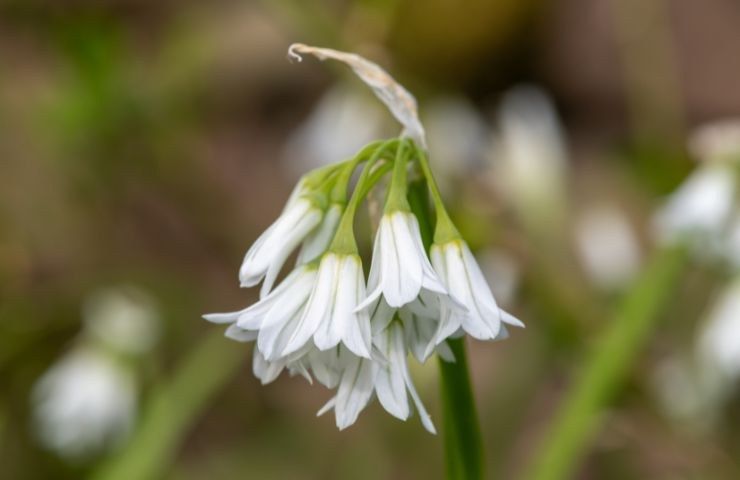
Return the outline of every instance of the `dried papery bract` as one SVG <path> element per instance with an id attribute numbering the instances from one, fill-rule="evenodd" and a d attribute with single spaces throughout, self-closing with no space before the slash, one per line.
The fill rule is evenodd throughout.
<path id="1" fill-rule="evenodd" d="M 302 58 L 300 54 L 310 54 L 321 60 L 333 59 L 349 65 L 357 76 L 372 89 L 375 94 L 389 109 L 394 116 L 404 127 L 402 136 L 408 136 L 424 148 L 427 146 L 424 128 L 419 120 L 416 100 L 412 94 L 392 78 L 386 71 L 376 64 L 356 54 L 338 51 L 332 49 L 316 47 L 294 42 L 289 48 L 288 52 L 289 58 L 301 62 Z"/>

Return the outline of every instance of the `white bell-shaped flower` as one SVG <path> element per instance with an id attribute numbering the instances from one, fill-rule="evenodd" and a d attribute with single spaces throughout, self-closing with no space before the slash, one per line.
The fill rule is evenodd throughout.
<path id="1" fill-rule="evenodd" d="M 695 170 L 670 197 L 662 209 L 657 213 L 654 226 L 659 239 L 666 242 L 672 242 L 683 239 L 711 241 L 720 235 L 730 218 L 735 203 L 736 183 L 732 165 L 728 163 L 706 164 Z"/>
<path id="2" fill-rule="evenodd" d="M 284 356 L 283 352 L 290 339 L 294 337 L 317 278 L 317 269 L 315 265 L 304 265 L 294 270 L 268 295 L 249 307 L 240 311 L 229 313 L 203 315 L 206 320 L 216 323 L 231 323 L 225 334 L 229 337 L 242 342 L 257 340 L 257 347 L 264 359 L 274 361 Z M 298 345 L 296 350 L 304 346 Z"/>
<path id="3" fill-rule="evenodd" d="M 324 214 L 323 210 L 311 199 L 307 197 L 301 197 L 293 201 L 290 201 L 279 217 L 256 241 L 246 254 L 239 271 L 239 276 L 242 287 L 252 287 L 264 279 L 261 291 L 261 296 L 267 296 L 286 260 L 295 249 L 320 223 Z"/>
<path id="4" fill-rule="evenodd" d="M 327 350 L 337 346 L 340 342 L 356 355 L 369 358 L 371 342 L 369 314 L 362 310 L 356 310 L 356 306 L 365 295 L 365 283 L 361 259 L 356 254 L 342 254 L 329 252 L 322 257 L 313 289 L 305 309 L 281 355 L 287 355 L 298 350 L 311 338 L 320 350 Z"/>
<path id="5" fill-rule="evenodd" d="M 466 243 L 458 238 L 442 244 L 434 244 L 431 249 L 432 264 L 449 291 L 450 297 L 464 306 L 467 311 L 463 313 L 453 311 L 441 317 L 437 338 L 437 344 L 460 327 L 476 339 L 486 340 L 497 338 L 501 332 L 501 322 L 523 328 L 523 323 L 503 310 L 499 308 L 486 282 L 484 275 Z"/>
<path id="6" fill-rule="evenodd" d="M 134 381 L 129 372 L 108 356 L 93 349 L 81 348 L 70 353 L 41 377 L 33 389 L 35 424 L 40 440 L 46 445 L 66 457 L 79 459 L 120 443 L 130 431 L 136 412 L 136 389 Z"/>
<path id="7" fill-rule="evenodd" d="M 446 290 L 430 263 L 422 243 L 418 221 L 411 212 L 395 211 L 383 215 L 377 231 L 368 283 L 368 288 L 371 292 L 358 308 L 364 308 L 374 302 L 382 295 L 389 306 L 399 308 L 417 298 L 423 288 L 429 291 L 445 294 Z"/>

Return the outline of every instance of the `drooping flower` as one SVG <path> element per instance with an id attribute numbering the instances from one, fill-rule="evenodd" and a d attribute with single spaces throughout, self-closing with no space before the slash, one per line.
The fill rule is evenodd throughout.
<path id="1" fill-rule="evenodd" d="M 703 165 L 688 177 L 686 181 L 670 196 L 666 204 L 658 213 L 655 220 L 655 226 L 658 236 L 662 241 L 669 242 L 680 240 L 697 240 L 704 243 L 719 236 L 730 218 L 734 205 L 734 201 L 737 189 L 732 165 L 725 163 Z"/>
<path id="2" fill-rule="evenodd" d="M 406 127 L 403 133 L 411 136 L 370 144 L 352 159 L 309 173 L 298 186 L 281 215 L 247 253 L 240 272 L 241 286 L 253 286 L 264 280 L 258 303 L 233 313 L 205 315 L 206 320 L 229 325 L 225 335 L 242 342 L 255 341 L 252 372 L 264 383 L 272 382 L 284 370 L 337 391 L 319 413 L 334 409 L 337 426 L 341 429 L 351 426 L 374 396 L 389 413 L 405 421 L 412 413 L 409 395 L 427 431 L 434 432 L 434 427 L 411 380 L 407 360 L 409 353 L 423 362 L 435 351 L 446 361 L 455 361 L 446 339 L 461 337 L 465 332 L 482 339 L 504 338 L 506 333 L 500 322 L 521 325 L 519 321 L 499 309 L 465 243 L 459 244 L 471 257 L 445 263 L 443 273 L 430 260 L 423 243 L 417 211 L 410 209 L 408 171 L 422 171 L 431 191 L 437 214 L 446 214 L 423 151 L 426 144 L 413 97 L 379 67 L 355 55 L 294 44 L 290 55 L 305 52 L 345 61 L 360 75 Z M 381 221 L 376 233 L 367 287 L 354 232 L 355 213 L 370 191 L 382 184 L 383 176 L 392 171 Z M 302 243 L 294 269 L 272 290 L 288 257 Z M 356 168 L 362 165 L 362 172 L 355 183 L 351 182 Z M 443 255 L 448 257 L 447 244 L 442 241 Z M 459 280 L 467 282 L 465 286 L 452 285 Z"/>
<path id="3" fill-rule="evenodd" d="M 35 403 L 35 425 L 40 439 L 49 447 L 70 458 L 83 458 L 108 447 L 114 446 L 124 439 L 131 428 L 136 409 L 135 388 L 130 374 L 106 356 L 95 351 L 86 349 L 72 352 L 40 378 L 33 391 L 33 399 Z"/>
<path id="4" fill-rule="evenodd" d="M 226 335 L 238 341 L 246 341 L 257 340 L 257 346 L 265 360 L 275 360 L 284 356 L 283 351 L 296 333 L 297 328 L 304 314 L 306 306 L 317 279 L 317 267 L 311 263 L 294 269 L 273 291 L 256 303 L 240 311 L 229 313 L 203 315 L 206 320 L 216 323 L 227 323 L 231 326 L 226 330 Z M 296 351 L 305 345 L 296 345 Z"/>
<path id="5" fill-rule="evenodd" d="M 365 294 L 365 283 L 361 259 L 356 255 L 348 255 L 329 252 L 322 257 L 316 281 L 305 309 L 294 331 L 283 350 L 281 355 L 287 355 L 298 350 L 312 337 L 318 350 L 326 350 L 336 347 L 340 342 L 356 355 L 370 358 L 370 326 L 368 313 L 355 308 Z"/>
<path id="6" fill-rule="evenodd" d="M 389 306 L 398 308 L 411 302 L 418 297 L 422 289 L 443 294 L 447 292 L 441 283 L 428 258 L 422 243 L 418 221 L 412 213 L 400 210 L 385 215 L 381 219 L 376 236 L 371 267 L 369 275 L 368 288 L 371 292 L 360 306 L 362 308 L 377 300 L 381 293 Z"/>
<path id="7" fill-rule="evenodd" d="M 447 288 L 451 297 L 462 304 L 467 310 L 463 313 L 452 312 L 441 319 L 436 339 L 438 343 L 461 327 L 465 332 L 478 339 L 484 340 L 495 339 L 500 335 L 502 322 L 513 326 L 524 327 L 523 323 L 500 308 L 497 304 L 473 255 L 466 243 L 461 238 L 440 244 L 433 244 L 430 252 L 433 266 Z"/>
<path id="8" fill-rule="evenodd" d="M 378 362 L 378 370 L 375 382 L 375 390 L 379 401 L 386 411 L 392 415 L 402 420 L 406 420 L 411 415 L 407 393 L 411 396 L 412 400 L 424 426 L 431 434 L 436 432 L 430 417 L 423 405 L 411 379 L 407 363 L 407 348 L 403 328 L 398 322 L 393 322 L 390 326 L 374 337 L 374 343 L 387 360 L 387 362 Z"/>
<path id="9" fill-rule="evenodd" d="M 269 292 L 285 262 L 290 255 L 312 230 L 320 224 L 324 212 L 311 198 L 302 197 L 288 203 L 285 209 L 278 218 L 256 241 L 246 254 L 239 272 L 239 276 L 242 287 L 252 287 L 264 279 L 261 295 L 265 296 Z"/>
<path id="10" fill-rule="evenodd" d="M 326 213 L 319 226 L 305 239 L 297 257 L 296 264 L 298 266 L 314 260 L 327 250 L 333 238 L 344 210 L 342 205 L 334 203 L 327 209 Z"/>
<path id="11" fill-rule="evenodd" d="M 136 417 L 138 389 L 136 378 L 136 362 L 155 345 L 158 335 L 159 319 L 155 305 L 145 292 L 128 286 L 97 290 L 86 299 L 83 312 L 83 328 L 69 350 L 36 381 L 31 394 L 33 409 L 33 425 L 40 443 L 71 461 L 84 461 L 120 445 L 130 432 Z"/>

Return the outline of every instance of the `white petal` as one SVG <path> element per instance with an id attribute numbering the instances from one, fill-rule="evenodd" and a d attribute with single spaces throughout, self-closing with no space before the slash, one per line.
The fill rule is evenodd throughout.
<path id="1" fill-rule="evenodd" d="M 334 204 L 329 208 L 322 221 L 320 226 L 307 237 L 299 253 L 296 261 L 296 265 L 301 265 L 309 262 L 315 259 L 324 253 L 328 248 L 332 240 L 344 209 L 339 205 Z"/>
<path id="2" fill-rule="evenodd" d="M 210 322 L 218 324 L 232 323 L 236 321 L 239 316 L 248 309 L 244 309 L 236 312 L 205 314 L 201 317 Z"/>
<path id="3" fill-rule="evenodd" d="M 468 309 L 468 314 L 462 318 L 463 327 L 467 333 L 476 338 L 483 340 L 494 338 L 498 331 L 498 327 L 494 333 L 489 324 L 484 318 L 487 312 L 481 312 L 480 309 L 482 304 L 473 297 L 472 287 L 464 259 L 462 250 L 457 242 L 450 244 L 445 250 L 446 267 L 448 276 L 447 283 L 451 294 L 465 305 Z"/>
<path id="4" fill-rule="evenodd" d="M 423 275 L 422 262 L 418 252 L 415 247 L 410 224 L 413 215 L 399 212 L 390 215 L 390 227 L 383 233 L 385 238 L 381 248 L 391 248 L 389 252 L 384 252 L 384 267 L 381 280 L 384 285 L 384 295 L 389 305 L 393 307 L 400 307 L 412 301 L 418 295 L 421 288 Z"/>
<path id="5" fill-rule="evenodd" d="M 365 291 L 364 276 L 360 257 L 350 257 L 346 260 L 347 264 L 344 274 L 347 278 L 339 281 L 350 285 L 354 282 L 354 289 L 347 296 L 348 303 L 339 305 L 335 308 L 334 315 L 341 315 L 346 323 L 342 337 L 342 341 L 348 349 L 359 356 L 370 358 L 371 338 L 370 316 L 367 310 L 355 311 L 355 306 L 360 298 L 364 297 Z"/>
<path id="6" fill-rule="evenodd" d="M 415 216 L 411 216 L 412 219 L 410 223 L 412 237 L 417 254 L 421 260 L 422 270 L 422 287 L 427 290 L 434 292 L 446 294 L 447 290 L 438 275 L 435 271 L 427 255 L 423 244 L 418 222 Z"/>
<path id="7" fill-rule="evenodd" d="M 284 356 L 299 349 L 315 334 L 318 328 L 326 319 L 330 313 L 331 302 L 334 286 L 334 279 L 336 275 L 337 261 L 336 254 L 327 254 L 322 258 L 314 286 L 305 309 L 296 328 L 283 351 Z"/>
<path id="8" fill-rule="evenodd" d="M 338 367 L 338 353 L 336 349 L 325 351 L 320 351 L 313 349 L 308 355 L 308 359 L 309 365 L 317 381 L 328 388 L 332 389 L 336 387 L 340 379 L 341 373 Z"/>
<path id="9" fill-rule="evenodd" d="M 341 430 L 351 426 L 356 420 L 359 414 L 365 407 L 368 403 L 373 392 L 373 385 L 375 377 L 375 370 L 371 361 L 355 357 L 350 362 L 344 371 L 339 386 L 334 407 L 337 427 Z"/>
<path id="10" fill-rule="evenodd" d="M 371 262 L 371 266 L 368 277 L 367 290 L 374 291 L 380 286 L 381 254 L 380 227 L 376 233 L 374 242 Z"/>
<path id="11" fill-rule="evenodd" d="M 314 342 L 320 350 L 326 350 L 337 346 L 342 339 L 348 320 L 347 316 L 352 312 L 355 303 L 357 285 L 351 271 L 352 265 L 347 262 L 345 256 L 337 257 L 334 268 L 327 308 L 328 312 L 314 334 Z"/>
<path id="12" fill-rule="evenodd" d="M 420 362 L 424 362 L 435 348 L 435 335 L 437 328 L 437 322 L 432 318 L 427 318 L 420 316 L 408 309 L 402 309 L 399 314 L 403 324 L 407 344 L 409 349 L 412 353 Z"/>
<path id="13" fill-rule="evenodd" d="M 232 339 L 241 342 L 245 342 L 257 340 L 258 332 L 254 330 L 247 330 L 240 328 L 237 325 L 233 324 L 229 326 L 225 332 L 225 336 Z"/>
<path id="14" fill-rule="evenodd" d="M 269 269 L 272 283 L 279 272 L 280 268 L 284 262 L 281 258 L 290 254 L 293 248 L 319 223 L 323 213 L 307 199 L 301 198 L 283 212 L 278 218 L 258 239 L 248 251 L 240 268 L 239 276 L 242 286 L 253 286 L 263 279 Z"/>
<path id="15" fill-rule="evenodd" d="M 387 304 L 383 298 L 380 298 L 371 310 L 370 316 L 371 320 L 372 334 L 374 335 L 386 329 L 386 328 L 391 321 L 396 311 Z"/>
<path id="16" fill-rule="evenodd" d="M 263 247 L 267 241 L 271 239 L 273 233 L 277 227 L 277 220 L 262 233 L 246 253 L 240 267 L 239 274 L 240 283 L 242 287 L 250 287 L 257 284 L 262 279 L 267 268 L 267 257 L 262 253 Z"/>
<path id="17" fill-rule="evenodd" d="M 432 434 L 436 434 L 436 430 L 430 416 L 426 410 L 416 390 L 406 366 L 404 373 L 406 384 L 422 423 L 425 429 Z"/>
<path id="18" fill-rule="evenodd" d="M 282 323 L 276 323 L 269 327 L 260 329 L 257 341 L 257 347 L 263 355 L 267 361 L 275 361 L 286 356 L 282 353 L 298 323 L 300 317 L 286 318 Z"/>
<path id="19" fill-rule="evenodd" d="M 288 368 L 291 376 L 300 375 L 307 380 L 309 384 L 313 384 L 313 380 L 306 367 L 302 361 L 297 361 L 289 364 Z"/>
<path id="20" fill-rule="evenodd" d="M 260 379 L 263 385 L 270 383 L 275 380 L 282 371 L 285 365 L 284 362 L 268 362 L 255 347 L 253 355 L 253 372 L 256 377 Z"/>
<path id="21" fill-rule="evenodd" d="M 316 417 L 321 416 L 330 410 L 335 407 L 336 401 L 336 396 L 334 396 L 324 405 L 320 408 L 316 415 Z"/>
<path id="22" fill-rule="evenodd" d="M 454 363 L 456 360 L 454 354 L 450 348 L 447 342 L 443 342 L 436 346 L 435 350 L 442 360 L 449 363 Z M 506 329 L 502 329 L 503 332 Z"/>
<path id="23" fill-rule="evenodd" d="M 295 316 L 300 315 L 310 296 L 314 282 L 315 275 L 305 275 L 294 284 L 293 288 L 287 291 L 277 299 L 278 301 L 273 302 L 269 310 L 265 313 L 261 324 L 261 328 L 268 328 L 279 323 L 284 323 Z"/>
<path id="24" fill-rule="evenodd" d="M 500 309 L 501 321 L 510 325 L 522 328 L 525 328 L 525 324 L 522 321 L 505 311 Z"/>
<path id="25" fill-rule="evenodd" d="M 302 281 L 306 275 L 312 278 L 315 272 L 306 268 L 297 269 L 290 273 L 280 285 L 266 297 L 257 302 L 241 312 L 236 322 L 238 326 L 244 329 L 257 329 L 261 328 L 263 320 L 268 311 L 275 303 L 280 302 L 283 295 L 288 294 Z"/>
<path id="26" fill-rule="evenodd" d="M 321 221 L 322 214 L 319 210 L 314 208 L 307 213 L 284 237 L 276 240 L 276 242 L 280 242 L 279 247 L 277 247 L 271 260 L 269 267 L 266 272 L 264 280 L 260 293 L 261 298 L 268 295 L 285 262 L 290 255 L 300 243 Z"/>
<path id="27" fill-rule="evenodd" d="M 468 306 L 469 310 L 477 310 L 482 321 L 487 325 L 491 332 L 491 338 L 495 338 L 498 334 L 500 327 L 500 310 L 497 304 L 482 272 L 478 264 L 467 245 L 462 241 L 461 247 L 463 258 L 471 293 L 471 298 L 477 307 L 472 309 L 472 305 Z M 463 326 L 467 326 L 464 321 Z"/>
<path id="28" fill-rule="evenodd" d="M 395 324 L 390 326 L 387 330 L 376 337 L 375 342 L 388 359 L 388 363 L 378 369 L 375 384 L 376 393 L 381 404 L 390 414 L 405 421 L 410 414 L 403 368 L 406 366 L 406 353 L 403 341 L 403 335 L 399 325 Z"/>

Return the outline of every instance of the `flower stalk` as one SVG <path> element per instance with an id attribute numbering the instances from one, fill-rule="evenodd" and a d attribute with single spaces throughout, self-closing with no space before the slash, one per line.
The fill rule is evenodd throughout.
<path id="1" fill-rule="evenodd" d="M 464 338 L 448 339 L 447 343 L 452 351 L 455 361 L 450 363 L 440 357 L 438 361 L 440 373 L 440 386 L 443 414 L 443 437 L 445 454 L 446 477 L 451 480 L 477 480 L 483 478 L 484 466 L 483 444 L 466 356 Z M 410 183 L 408 189 L 408 198 L 411 209 L 418 219 L 423 243 L 427 250 L 431 247 L 434 229 L 429 204 L 427 187 L 433 184 L 424 179 L 419 179 Z M 438 193 L 435 185 L 432 191 Z M 424 159 L 419 162 L 424 166 Z M 427 166 L 427 172 L 432 175 Z"/>
<path id="2" fill-rule="evenodd" d="M 578 460 L 585 452 L 589 439 L 600 427 L 601 411 L 621 384 L 657 325 L 660 309 L 667 300 L 685 265 L 688 257 L 683 247 L 661 249 L 625 298 L 602 338 L 583 362 L 584 368 L 566 395 L 552 425 L 544 438 L 542 447 L 536 450 L 539 454 L 528 473 L 523 478 L 535 480 L 559 480 L 573 477 L 573 472 Z"/>

